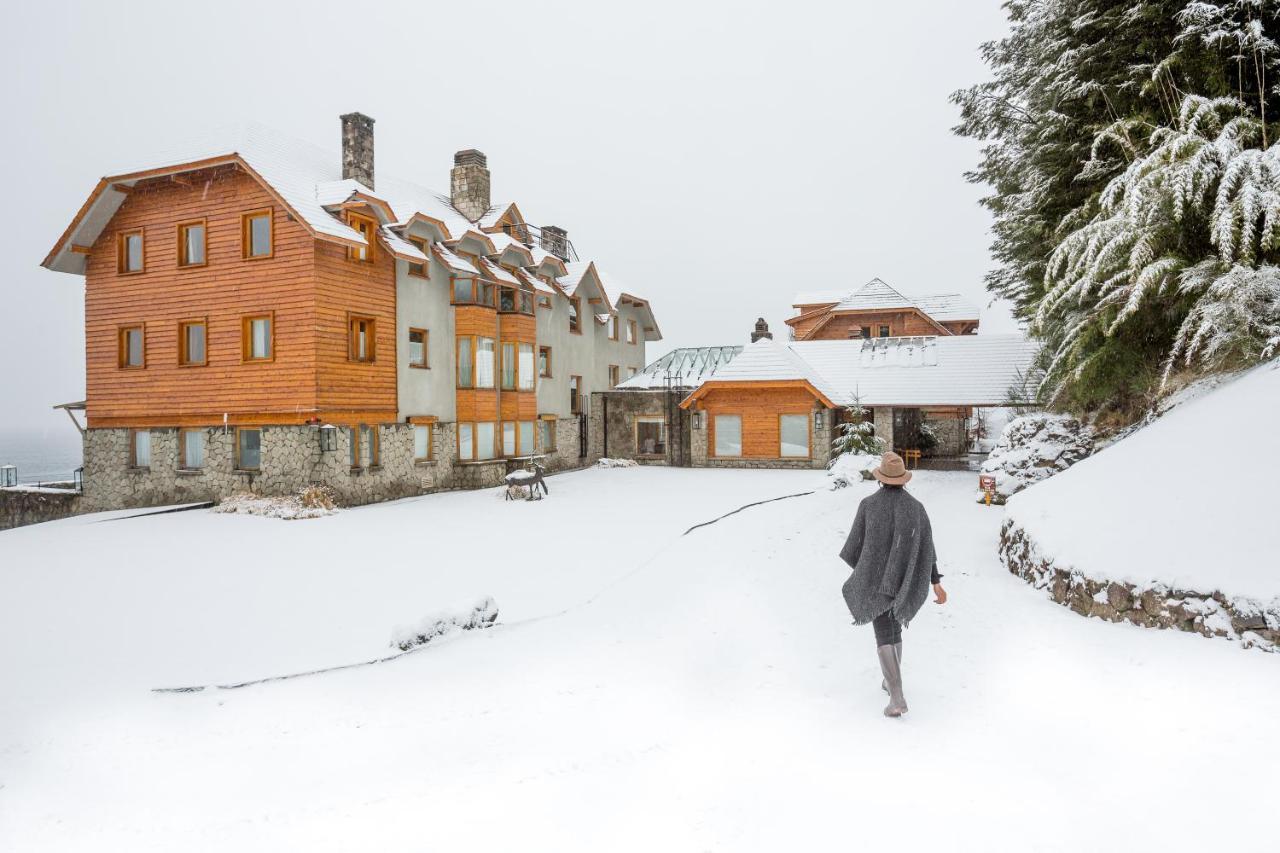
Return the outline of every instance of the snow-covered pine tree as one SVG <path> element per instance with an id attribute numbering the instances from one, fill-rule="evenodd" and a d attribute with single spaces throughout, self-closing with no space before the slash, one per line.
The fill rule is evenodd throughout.
<path id="1" fill-rule="evenodd" d="M 884 441 L 875 434 L 874 423 L 868 410 L 862 406 L 859 395 L 855 394 L 851 404 L 843 408 L 844 416 L 836 431 L 832 446 L 835 455 L 847 453 L 863 455 L 878 455 L 884 452 Z"/>

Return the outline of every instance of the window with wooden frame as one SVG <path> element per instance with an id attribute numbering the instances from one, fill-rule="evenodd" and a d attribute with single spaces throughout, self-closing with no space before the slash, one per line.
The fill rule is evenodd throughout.
<path id="1" fill-rule="evenodd" d="M 548 346 L 540 346 L 538 349 L 538 376 L 542 378 L 551 378 L 552 374 L 552 348 Z"/>
<path id="2" fill-rule="evenodd" d="M 348 259 L 359 262 L 370 263 L 374 262 L 375 240 L 377 225 L 375 220 L 367 216 L 348 211 L 347 216 L 347 224 L 361 235 L 367 243 L 363 246 L 353 246 L 348 248 Z"/>
<path id="3" fill-rule="evenodd" d="M 274 325 L 272 312 L 267 314 L 250 315 L 242 317 L 242 362 L 264 362 L 274 360 Z"/>
<path id="4" fill-rule="evenodd" d="M 556 449 L 556 443 L 557 423 L 554 418 L 544 417 L 538 421 L 539 427 L 539 437 L 541 453 L 553 453 Z"/>
<path id="5" fill-rule="evenodd" d="M 242 257 L 248 260 L 264 259 L 272 257 L 274 248 L 273 229 L 273 211 L 269 208 L 243 213 L 241 219 Z"/>
<path id="6" fill-rule="evenodd" d="M 572 296 L 569 300 L 569 329 L 571 333 L 581 334 L 581 298 Z"/>
<path id="7" fill-rule="evenodd" d="M 610 388 L 616 387 L 620 381 L 620 369 L 618 365 L 609 365 L 608 374 Z"/>
<path id="8" fill-rule="evenodd" d="M 519 421 L 517 429 L 518 446 L 517 451 L 519 456 L 528 456 L 532 455 L 536 452 L 535 441 L 535 421 Z"/>
<path id="9" fill-rule="evenodd" d="M 380 437 L 377 425 L 360 424 L 360 448 L 363 454 L 364 464 L 369 467 L 378 467 L 380 463 Z"/>
<path id="10" fill-rule="evenodd" d="M 201 427 L 196 429 L 184 429 L 179 431 L 179 467 L 184 470 L 198 470 L 203 468 L 205 464 L 207 431 Z"/>
<path id="11" fill-rule="evenodd" d="M 516 312 L 518 303 L 517 298 L 517 289 L 509 286 L 499 286 L 498 293 L 498 309 L 500 312 L 511 313 Z"/>
<path id="12" fill-rule="evenodd" d="M 201 319 L 179 322 L 178 327 L 178 362 L 180 366 L 203 366 L 207 364 L 207 320 Z"/>
<path id="13" fill-rule="evenodd" d="M 413 425 L 414 437 L 414 460 L 420 462 L 433 460 L 433 455 L 434 424 L 427 423 Z"/>
<path id="14" fill-rule="evenodd" d="M 421 278 L 425 279 L 429 279 L 429 262 L 418 263 L 407 262 L 407 272 L 409 276 Z M 425 255 L 430 256 L 428 249 L 428 242 L 422 238 L 410 236 L 406 238 L 409 242 L 421 250 Z"/>
<path id="15" fill-rule="evenodd" d="M 646 456 L 664 456 L 666 452 L 666 423 L 664 418 L 659 416 L 636 416 L 634 423 L 634 434 L 635 446 L 637 455 Z"/>
<path id="16" fill-rule="evenodd" d="M 504 341 L 501 345 L 501 386 L 503 390 L 516 390 L 517 375 L 516 342 Z"/>
<path id="17" fill-rule="evenodd" d="M 534 345 L 530 343 L 519 343 L 517 349 L 518 360 L 517 367 L 517 386 L 520 391 L 531 391 L 535 389 L 534 359 Z"/>
<path id="18" fill-rule="evenodd" d="M 628 367 L 628 378 L 634 377 L 638 374 L 639 370 L 637 367 Z"/>
<path id="19" fill-rule="evenodd" d="M 235 431 L 235 462 L 237 470 L 250 471 L 256 471 L 261 469 L 261 441 L 262 433 L 260 428 L 238 427 Z"/>
<path id="20" fill-rule="evenodd" d="M 779 456 L 783 458 L 808 458 L 810 454 L 810 425 L 812 421 L 810 416 L 803 414 L 784 414 L 779 416 L 779 433 L 780 437 Z"/>
<path id="21" fill-rule="evenodd" d="M 180 268 L 203 267 L 207 264 L 206 241 L 206 219 L 200 219 L 179 223 L 177 227 L 177 264 Z"/>
<path id="22" fill-rule="evenodd" d="M 714 457 L 742 457 L 742 419 L 741 415 L 717 414 L 712 420 Z"/>
<path id="23" fill-rule="evenodd" d="M 890 325 L 881 325 L 879 328 L 879 337 L 886 338 L 890 337 Z"/>
<path id="24" fill-rule="evenodd" d="M 137 274 L 145 271 L 144 233 L 143 229 L 139 228 L 118 233 L 117 260 L 118 274 Z"/>
<path id="25" fill-rule="evenodd" d="M 145 367 L 145 328 L 142 324 L 141 325 L 123 326 L 118 329 L 118 367 L 122 369 L 140 369 Z"/>
<path id="26" fill-rule="evenodd" d="M 553 305 L 551 297 L 547 295 L 537 295 L 537 306 L 540 308 L 551 309 Z"/>
<path id="27" fill-rule="evenodd" d="M 456 386 L 461 389 L 468 389 L 474 387 L 474 338 L 470 336 L 457 336 L 457 369 Z"/>
<path id="28" fill-rule="evenodd" d="M 495 339 L 477 335 L 475 339 L 475 387 L 483 389 L 491 389 L 495 387 Z"/>
<path id="29" fill-rule="evenodd" d="M 428 368 L 428 331 L 423 329 L 410 328 L 408 349 L 409 357 L 409 366 L 415 368 Z"/>
<path id="30" fill-rule="evenodd" d="M 129 468 L 148 469 L 151 464 L 151 433 L 149 429 L 137 429 L 129 431 Z"/>
<path id="31" fill-rule="evenodd" d="M 582 376 L 572 375 L 569 378 L 570 412 L 574 414 L 581 414 L 581 400 Z"/>
<path id="32" fill-rule="evenodd" d="M 635 345 L 638 341 L 638 331 L 637 322 L 634 320 L 627 320 L 627 330 L 626 341 L 628 344 Z"/>
<path id="33" fill-rule="evenodd" d="M 502 451 L 502 456 L 508 458 L 513 457 L 518 455 L 517 431 L 517 426 L 516 422 L 510 421 L 504 421 L 501 425 Z"/>
<path id="34" fill-rule="evenodd" d="M 371 363 L 375 361 L 376 351 L 375 343 L 376 325 L 374 318 L 357 315 L 349 315 L 349 360 L 353 362 Z"/>
<path id="35" fill-rule="evenodd" d="M 610 314 L 608 320 L 608 336 L 610 340 L 615 341 L 619 340 L 618 318 L 616 314 Z"/>
<path id="36" fill-rule="evenodd" d="M 352 469 L 356 469 L 360 467 L 361 456 L 360 445 L 360 432 L 358 428 L 353 426 L 348 426 L 343 429 L 347 435 L 349 446 L 349 464 Z"/>
<path id="37" fill-rule="evenodd" d="M 459 461 L 484 461 L 496 458 L 496 422 L 480 422 L 476 423 L 460 422 L 457 426 L 458 456 Z"/>

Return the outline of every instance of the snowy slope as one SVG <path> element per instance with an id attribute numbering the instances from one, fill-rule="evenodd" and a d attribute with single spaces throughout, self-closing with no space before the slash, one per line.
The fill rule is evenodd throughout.
<path id="1" fill-rule="evenodd" d="M 1271 440 L 1280 421 L 1280 362 L 1271 362 L 1180 405 L 1151 424 L 1063 472 L 1011 498 L 1007 516 L 1035 542 L 1040 553 L 1063 568 L 1072 567 L 1095 579 L 1126 582 L 1142 587 L 1160 583 L 1170 587 L 1267 601 L 1280 596 L 1280 517 L 1277 513 L 1277 489 L 1280 485 L 1280 456 Z"/>

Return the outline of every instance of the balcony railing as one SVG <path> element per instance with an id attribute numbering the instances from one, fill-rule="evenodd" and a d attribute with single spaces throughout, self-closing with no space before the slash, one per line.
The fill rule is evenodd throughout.
<path id="1" fill-rule="evenodd" d="M 503 232 L 529 247 L 536 245 L 567 262 L 577 262 L 579 258 L 572 243 L 566 236 L 552 229 L 546 229 L 526 223 L 519 224 L 503 224 Z"/>

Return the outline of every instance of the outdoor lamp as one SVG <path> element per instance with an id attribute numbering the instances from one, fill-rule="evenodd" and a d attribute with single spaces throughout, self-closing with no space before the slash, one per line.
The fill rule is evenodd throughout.
<path id="1" fill-rule="evenodd" d="M 700 430 L 703 428 L 703 412 L 700 410 L 694 410 L 693 415 L 693 429 Z"/>
<path id="2" fill-rule="evenodd" d="M 337 448 L 337 429 L 334 425 L 324 424 L 319 429 L 319 434 L 320 448 L 322 452 L 336 452 Z"/>
<path id="3" fill-rule="evenodd" d="M 823 410 L 819 409 L 814 411 L 814 428 L 817 432 L 823 430 L 824 424 Z"/>

